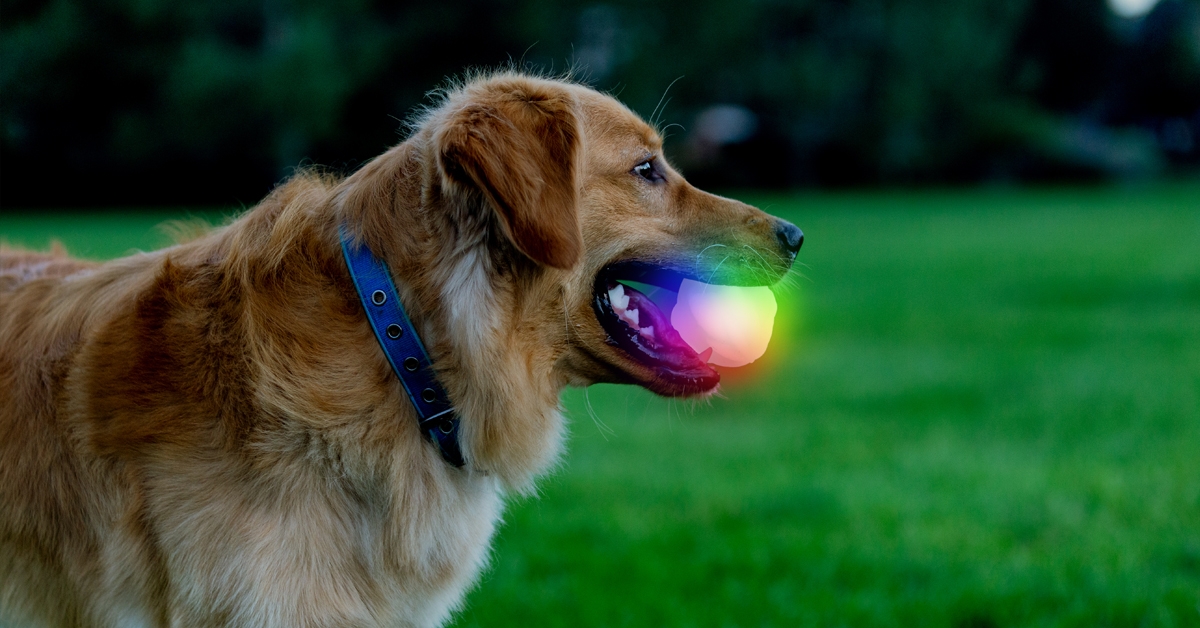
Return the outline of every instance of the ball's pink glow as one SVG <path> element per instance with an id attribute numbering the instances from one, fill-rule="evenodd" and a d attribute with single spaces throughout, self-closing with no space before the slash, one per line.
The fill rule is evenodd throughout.
<path id="1" fill-rule="evenodd" d="M 720 366 L 736 367 L 751 363 L 764 354 L 772 333 L 777 306 L 774 295 L 768 287 L 741 287 L 710 285 L 684 279 L 678 294 L 678 300 L 671 314 L 671 323 L 685 342 L 700 354 L 710 347 L 713 353 L 707 362 Z"/>

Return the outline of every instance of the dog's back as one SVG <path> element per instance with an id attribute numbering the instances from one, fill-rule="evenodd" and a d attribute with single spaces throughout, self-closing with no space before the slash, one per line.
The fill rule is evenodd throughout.
<path id="1" fill-rule="evenodd" d="M 81 517 L 67 515 L 68 505 L 79 497 L 72 482 L 55 481 L 59 494 L 49 494 L 39 489 L 46 474 L 57 475 L 71 464 L 63 442 L 50 427 L 54 415 L 38 392 L 41 368 L 32 366 L 23 354 L 47 348 L 31 339 L 34 334 L 20 312 L 35 308 L 58 279 L 87 267 L 70 260 L 61 249 L 51 253 L 36 253 L 0 249 L 0 399 L 0 499 L 7 507 L 0 511 L 0 573 L 8 574 L 0 588 L 0 605 L 8 619 L 31 620 L 30 611 L 50 606 L 45 602 L 66 598 L 72 588 L 48 564 L 44 557 L 51 556 L 60 562 L 58 542 L 63 535 L 43 524 L 52 512 L 57 523 L 52 528 L 70 528 L 70 520 L 81 521 Z M 57 620 L 62 625 L 78 624 L 80 619 L 72 609 L 63 609 Z M 19 591 L 10 585 L 17 580 L 36 583 L 35 587 Z M 31 281 L 42 285 L 30 288 Z M 33 594 L 43 599 L 29 599 Z"/>
<path id="2" fill-rule="evenodd" d="M 23 284 L 35 279 L 58 279 L 77 272 L 95 267 L 94 263 L 77 260 L 69 257 L 61 245 L 54 243 L 49 253 L 24 251 L 10 248 L 0 245 L 0 293 L 13 291 Z M 4 308 L 4 303 L 0 301 L 0 308 Z"/>
<path id="3" fill-rule="evenodd" d="M 7 574 L 0 590 L 0 606 L 15 619 L 33 620 L 26 614 L 34 609 L 59 608 L 56 624 L 77 625 L 82 619 L 73 603 L 61 604 L 62 599 L 72 600 L 72 589 L 61 568 L 70 557 L 63 549 L 64 542 L 76 556 L 87 536 L 80 523 L 85 521 L 78 481 L 83 479 L 62 435 L 54 429 L 56 418 L 50 392 L 63 374 L 63 365 L 77 349 L 69 337 L 56 337 L 46 329 L 45 313 L 63 277 L 91 269 L 95 265 L 69 258 L 61 247 L 55 246 L 49 254 L 0 248 L 0 389 L 4 404 L 0 404 L 0 499 L 7 507 L 0 510 L 0 572 Z M 16 590 L 12 585 L 19 580 L 33 585 Z"/>
<path id="4" fill-rule="evenodd" d="M 100 283 L 128 294 L 129 282 L 104 282 L 104 277 L 93 277 L 99 264 L 70 258 L 58 244 L 45 253 L 0 248 L 0 504 L 0 609 L 2 618 L 24 625 L 84 625 L 89 614 L 76 597 L 79 576 L 99 579 L 99 537 L 104 532 L 89 525 L 115 490 L 106 480 L 112 473 L 89 468 L 74 451 L 78 445 L 67 426 L 61 407 L 68 402 L 63 383 L 70 375 L 72 360 L 79 352 L 86 329 L 112 313 L 113 293 L 96 300 Z"/>

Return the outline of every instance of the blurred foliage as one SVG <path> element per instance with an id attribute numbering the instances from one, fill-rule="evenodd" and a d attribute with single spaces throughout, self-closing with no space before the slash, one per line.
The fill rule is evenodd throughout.
<path id="1" fill-rule="evenodd" d="M 3 206 L 110 203 L 252 203 L 296 166 L 311 163 L 349 171 L 403 137 L 402 119 L 424 100 L 425 93 L 468 67 L 495 67 L 509 62 L 554 71 L 574 69 L 579 77 L 618 96 L 671 133 L 670 154 L 698 184 L 724 186 L 782 186 L 1153 176 L 1200 163 L 1200 0 L 1164 0 L 1142 19 L 1117 18 L 1102 0 L 838 0 L 777 0 L 634 3 L 531 0 L 389 3 L 355 0 L 333 4 L 298 0 L 215 0 L 201 4 L 147 0 L 4 0 L 0 13 L 0 197 Z M 702 115 L 716 104 L 739 116 L 741 132 L 709 127 L 729 118 Z"/>

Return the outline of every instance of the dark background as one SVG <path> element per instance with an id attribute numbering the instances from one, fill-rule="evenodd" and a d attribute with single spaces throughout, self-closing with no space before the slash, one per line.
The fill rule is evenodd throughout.
<path id="1" fill-rule="evenodd" d="M 1200 163 L 1200 1 L 1162 0 L 1144 17 L 1120 18 L 1104 0 L 909 0 L 574 2 L 532 0 L 402 3 L 215 0 L 207 2 L 157 2 L 153 0 L 4 0 L 0 10 L 0 207 L 253 204 L 299 164 L 348 172 L 403 138 L 403 122 L 435 87 L 468 68 L 516 65 L 555 72 L 574 69 L 578 78 L 617 96 L 667 130 L 669 156 L 700 186 L 777 188 L 1064 181 L 1192 176 Z"/>

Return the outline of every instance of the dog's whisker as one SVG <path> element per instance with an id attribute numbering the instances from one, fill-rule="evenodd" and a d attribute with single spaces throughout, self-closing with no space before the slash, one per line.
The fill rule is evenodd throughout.
<path id="1" fill-rule="evenodd" d="M 565 338 L 569 340 L 572 336 L 571 325 L 571 321 L 569 309 L 567 306 L 567 300 L 566 291 L 565 287 L 562 289 L 563 299 L 562 305 L 564 317 Z"/>
<path id="2" fill-rule="evenodd" d="M 662 108 L 659 112 L 660 119 L 656 119 L 653 123 L 652 126 L 657 129 L 659 124 L 661 123 L 661 116 L 666 114 L 665 113 L 666 108 L 672 100 L 669 96 L 663 104 L 662 103 Z M 660 134 L 662 133 L 660 130 Z"/>
<path id="3" fill-rule="evenodd" d="M 750 250 L 757 258 L 756 262 L 758 263 L 762 272 L 768 275 L 770 274 L 773 267 L 763 256 L 759 249 L 748 244 L 743 244 L 743 248 Z"/>
<path id="4" fill-rule="evenodd" d="M 650 124 L 653 128 L 657 126 L 660 107 L 665 110 L 664 101 L 667 97 L 668 93 L 675 83 L 684 78 L 683 74 L 675 79 L 667 86 L 651 114 L 650 119 Z"/>
<path id="5" fill-rule="evenodd" d="M 717 264 L 709 275 L 708 279 L 705 283 L 711 284 L 713 279 L 716 275 L 722 265 L 728 260 L 730 256 L 728 255 Z"/>
<path id="6" fill-rule="evenodd" d="M 598 414 L 595 410 L 590 400 L 590 391 L 586 387 L 584 390 L 585 406 L 589 415 L 597 429 L 606 442 L 609 440 L 609 436 L 616 436 L 616 432 L 609 426 L 601 420 Z"/>
<path id="7" fill-rule="evenodd" d="M 706 252 L 710 249 L 715 248 L 729 248 L 726 244 L 715 243 L 707 246 L 697 253 L 696 258 L 696 262 L 698 266 L 701 263 L 701 259 Z"/>
<path id="8" fill-rule="evenodd" d="M 664 141 L 670 137 L 669 130 L 673 127 L 677 127 L 686 132 L 685 128 L 682 124 L 676 123 L 671 123 L 664 127 L 660 132 L 663 136 Z"/>

